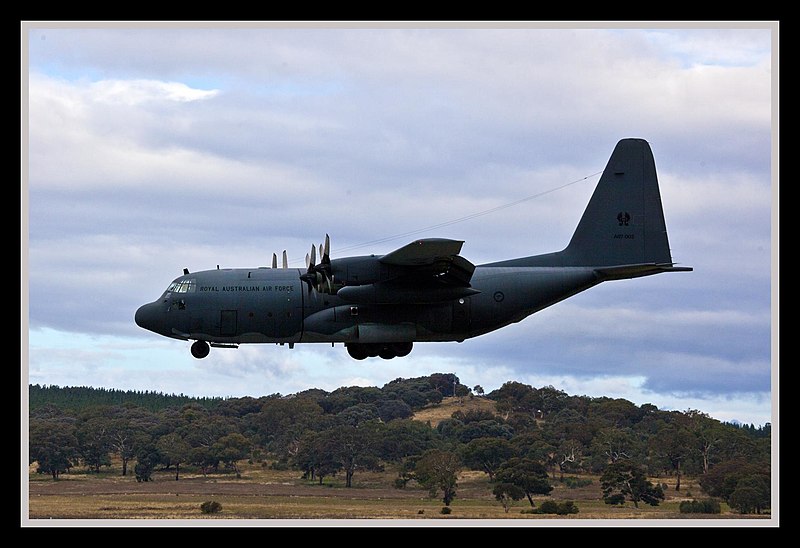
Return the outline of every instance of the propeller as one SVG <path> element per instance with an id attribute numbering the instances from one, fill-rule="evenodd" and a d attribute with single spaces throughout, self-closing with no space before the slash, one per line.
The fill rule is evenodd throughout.
<path id="1" fill-rule="evenodd" d="M 319 244 L 320 263 L 316 264 L 317 249 L 312 243 L 310 254 L 306 254 L 306 263 L 307 269 L 306 273 L 300 276 L 300 279 L 308 285 L 308 291 L 309 295 L 313 290 L 323 293 L 333 293 L 333 277 L 331 268 L 330 251 L 330 236 L 326 234 L 324 244 Z"/>
<path id="2" fill-rule="evenodd" d="M 288 266 L 287 253 L 285 249 L 283 252 L 282 263 L 282 268 L 287 270 Z M 277 256 L 274 252 L 273 255 L 272 262 L 272 266 L 273 270 L 278 268 L 277 261 Z"/>

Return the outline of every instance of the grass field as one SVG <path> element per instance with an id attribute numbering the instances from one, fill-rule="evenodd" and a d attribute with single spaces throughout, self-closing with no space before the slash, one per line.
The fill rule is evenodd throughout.
<path id="1" fill-rule="evenodd" d="M 507 513 L 492 495 L 488 477 L 480 472 L 467 471 L 460 474 L 456 496 L 449 515 L 441 514 L 443 504 L 440 497 L 430 498 L 427 491 L 413 486 L 402 490 L 391 487 L 396 476 L 396 471 L 355 473 L 353 487 L 346 488 L 341 478 L 326 479 L 323 485 L 301 479 L 297 471 L 279 471 L 256 465 L 245 465 L 239 479 L 230 474 L 203 475 L 185 472 L 177 482 L 172 471 L 157 472 L 151 482 L 137 483 L 132 476 L 122 477 L 118 469 L 98 474 L 72 473 L 55 480 L 46 475 L 34 474 L 30 475 L 27 518 L 31 520 L 260 520 L 402 520 L 501 520 L 505 522 L 524 520 L 587 520 L 742 519 L 725 508 L 718 516 L 680 514 L 678 509 L 681 499 L 703 496 L 693 482 L 684 480 L 681 493 L 670 486 L 666 500 L 657 507 L 641 505 L 637 508 L 630 502 L 620 507 L 611 507 L 602 502 L 598 477 L 582 476 L 592 481 L 590 485 L 572 489 L 556 480 L 551 497 L 536 497 L 536 505 L 549 498 L 558 501 L 573 500 L 580 512 L 569 516 L 529 514 L 521 511 L 531 507 L 527 501 L 516 502 Z M 203 514 L 201 504 L 207 501 L 217 501 L 223 509 L 216 514 Z"/>
<path id="2" fill-rule="evenodd" d="M 666 500 L 656 507 L 640 504 L 637 509 L 630 501 L 619 507 L 607 506 L 602 500 L 599 476 L 578 476 L 586 485 L 573 489 L 553 478 L 554 489 L 549 497 L 535 497 L 536 505 L 546 500 L 573 501 L 580 513 L 567 516 L 521 513 L 531 508 L 527 500 L 515 502 L 507 513 L 494 496 L 486 473 L 466 470 L 459 475 L 456 498 L 450 505 L 451 513 L 443 515 L 441 494 L 434 498 L 412 482 L 406 489 L 393 488 L 398 471 L 391 469 L 381 472 L 356 472 L 351 489 L 344 486 L 344 477 L 326 478 L 323 485 L 302 479 L 296 470 L 274 470 L 260 463 L 241 463 L 241 478 L 229 473 L 203 475 L 186 467 L 176 482 L 174 471 L 156 471 L 151 482 L 137 483 L 132 473 L 123 478 L 120 466 L 112 466 L 96 475 L 77 469 L 54 480 L 48 475 L 36 474 L 33 465 L 28 473 L 27 502 L 23 493 L 22 521 L 30 525 L 100 523 L 147 524 L 236 525 L 351 525 L 383 523 L 417 525 L 471 523 L 491 525 L 565 525 L 594 524 L 606 519 L 621 524 L 657 520 L 677 520 L 681 523 L 715 522 L 745 519 L 752 523 L 769 520 L 770 516 L 743 516 L 733 513 L 723 503 L 723 513 L 718 515 L 679 514 L 679 505 L 682 500 L 705 497 L 691 478 L 683 478 L 681 492 L 675 491 L 673 479 L 657 478 L 658 483 L 667 483 Z M 456 410 L 488 405 L 485 399 L 476 398 L 459 403 L 454 400 L 445 405 L 418 413 L 416 419 L 436 423 Z M 222 509 L 219 513 L 207 514 L 201 511 L 201 504 L 210 501 L 218 502 Z"/>

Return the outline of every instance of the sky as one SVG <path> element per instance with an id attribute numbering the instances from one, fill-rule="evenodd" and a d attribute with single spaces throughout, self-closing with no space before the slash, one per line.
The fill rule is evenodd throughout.
<path id="1" fill-rule="evenodd" d="M 668 410 L 698 410 L 720 420 L 776 427 L 778 408 L 778 25 L 774 23 L 619 24 L 465 23 L 244 24 L 27 23 L 22 24 L 21 391 L 26 402 L 28 384 L 90 387 L 212 397 L 287 395 L 314 388 L 331 391 L 344 386 L 381 386 L 395 379 L 454 372 L 463 384 L 489 392 L 509 381 L 556 388 L 572 395 L 619 398 Z M 461 254 L 475 265 L 564 249 L 618 139 L 645 138 L 654 151 L 673 261 L 694 271 L 604 283 L 498 331 L 460 343 L 418 343 L 405 359 L 353 361 L 342 345 L 243 345 L 236 349 L 213 349 L 207 359 L 193 359 L 187 342 L 161 337 L 134 324 L 135 309 L 158 298 L 182 270 L 266 266 L 286 249 L 291 267 L 304 268 L 305 254 L 329 233 L 332 257 L 387 253 L 423 236 L 464 240 Z"/>

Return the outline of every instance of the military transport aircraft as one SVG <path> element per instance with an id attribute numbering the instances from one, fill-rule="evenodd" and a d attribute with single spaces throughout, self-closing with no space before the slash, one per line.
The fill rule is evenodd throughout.
<path id="1" fill-rule="evenodd" d="M 463 241 L 433 238 L 420 239 L 386 254 L 331 259 L 329 237 L 317 248 L 312 245 L 305 269 L 288 268 L 285 250 L 281 267 L 273 253 L 272 267 L 220 269 L 192 272 L 185 269 L 156 301 L 139 307 L 134 317 L 138 326 L 164 336 L 194 342 L 190 351 L 195 358 L 206 358 L 211 346 L 234 348 L 243 343 L 272 343 L 293 345 L 297 343 L 343 343 L 352 358 L 380 357 L 386 359 L 408 355 L 416 341 L 462 341 L 496 330 L 605 281 L 634 278 L 666 272 L 689 271 L 693 268 L 678 266 L 672 261 L 653 155 L 646 140 L 625 138 L 617 144 L 569 244 L 562 251 L 501 261 L 476 266 L 460 255 Z"/>

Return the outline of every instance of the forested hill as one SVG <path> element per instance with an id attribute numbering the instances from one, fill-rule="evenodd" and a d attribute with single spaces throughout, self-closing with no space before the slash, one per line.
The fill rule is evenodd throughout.
<path id="1" fill-rule="evenodd" d="M 446 455 L 456 465 L 493 474 L 504 465 L 516 475 L 518 464 L 536 476 L 575 473 L 605 474 L 624 465 L 643 475 L 676 477 L 676 491 L 684 474 L 698 478 L 705 493 L 732 503 L 747 494 L 750 508 L 769 508 L 771 468 L 771 425 L 759 427 L 724 424 L 697 410 L 667 411 L 648 403 L 637 405 L 621 398 L 572 396 L 551 386 L 535 387 L 510 380 L 487 394 L 479 385 L 469 388 L 453 373 L 435 373 L 425 377 L 395 379 L 380 387 L 348 386 L 329 391 L 314 388 L 294 394 L 216 398 L 196 398 L 184 395 L 91 388 L 29 385 L 29 464 L 37 463 L 36 472 L 57 477 L 81 464 L 93 473 L 112 465 L 112 454 L 121 460 L 123 477 L 130 461 L 138 481 L 149 481 L 153 470 L 174 467 L 176 481 L 182 465 L 205 471 L 226 467 L 238 474 L 235 462 L 246 459 L 313 478 L 344 471 L 348 488 L 356 470 L 378 470 L 388 465 L 408 472 L 431 455 Z"/>
<path id="2" fill-rule="evenodd" d="M 55 385 L 29 385 L 29 412 L 34 413 L 44 406 L 54 406 L 65 411 L 76 412 L 100 406 L 135 406 L 154 412 L 169 408 L 180 408 L 192 403 L 210 410 L 225 405 L 263 404 L 266 400 L 278 398 L 313 398 L 328 413 L 337 413 L 348 407 L 360 404 L 379 404 L 385 409 L 392 409 L 394 413 L 407 416 L 427 406 L 438 404 L 446 396 L 470 397 L 479 396 L 497 402 L 497 412 L 501 414 L 517 411 L 539 414 L 539 418 L 569 408 L 584 416 L 590 406 L 636 408 L 634 404 L 626 400 L 603 397 L 571 396 L 550 386 L 537 389 L 514 381 L 508 381 L 499 389 L 485 395 L 479 384 L 471 388 L 463 384 L 454 373 L 435 373 L 429 376 L 409 379 L 398 378 L 382 387 L 342 387 L 331 392 L 318 389 L 310 389 L 296 394 L 284 396 L 277 394 L 243 398 L 197 397 L 156 392 L 84 387 L 62 387 Z M 731 424 L 755 438 L 770 438 L 771 424 L 762 425 Z M 655 406 L 643 404 L 639 411 L 655 411 Z M 408 406 L 405 410 L 397 409 L 398 405 Z"/>
<path id="3" fill-rule="evenodd" d="M 193 397 L 180 394 L 167 394 L 150 391 L 139 391 L 84 387 L 60 387 L 56 385 L 43 385 L 29 385 L 29 410 L 32 412 L 47 405 L 52 405 L 67 410 L 79 410 L 102 405 L 133 405 L 152 411 L 156 411 L 171 407 L 180 407 L 190 403 L 194 403 L 209 408 L 224 399 L 220 398 Z"/>

